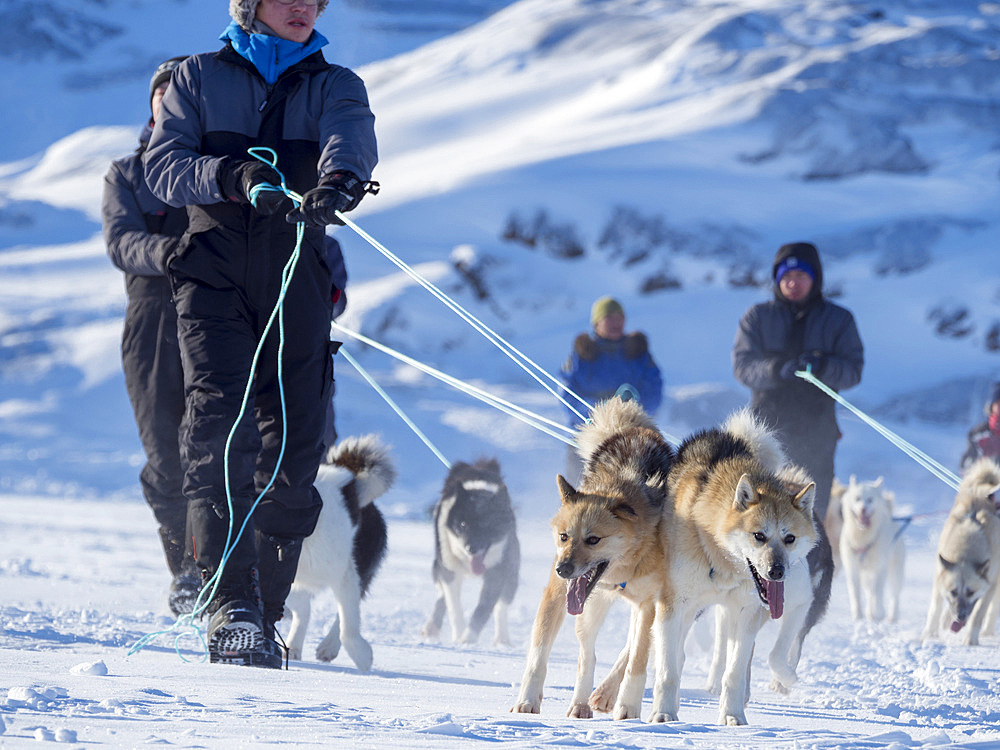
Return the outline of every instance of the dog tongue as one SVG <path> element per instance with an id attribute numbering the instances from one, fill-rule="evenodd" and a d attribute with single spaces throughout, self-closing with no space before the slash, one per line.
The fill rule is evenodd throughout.
<path id="1" fill-rule="evenodd" d="M 960 631 L 964 626 L 966 622 L 956 620 L 951 623 L 950 630 L 956 633 Z"/>
<path id="2" fill-rule="evenodd" d="M 782 615 L 783 611 L 784 589 L 784 581 L 775 581 L 765 580 L 765 591 L 772 619 L 779 619 Z"/>
<path id="3" fill-rule="evenodd" d="M 566 604 L 568 613 L 575 616 L 581 614 L 583 610 L 586 597 L 587 579 L 582 576 L 570 580 L 568 584 L 566 599 Z"/>
<path id="4" fill-rule="evenodd" d="M 478 554 L 471 557 L 470 564 L 471 570 L 474 575 L 483 575 L 486 569 L 484 562 L 484 554 Z"/>

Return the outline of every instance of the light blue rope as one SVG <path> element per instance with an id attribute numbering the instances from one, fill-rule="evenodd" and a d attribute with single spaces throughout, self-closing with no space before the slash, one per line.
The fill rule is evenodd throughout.
<path id="1" fill-rule="evenodd" d="M 451 464 L 429 439 L 381 387 L 349 352 L 342 344 L 338 352 L 343 355 L 372 387 L 389 405 L 443 464 L 448 470 L 452 468 Z"/>
<path id="2" fill-rule="evenodd" d="M 446 374 L 357 332 L 345 328 L 337 323 L 332 323 L 333 328 L 383 352 L 491 406 L 545 433 L 570 445 L 577 445 L 574 441 L 562 435 L 553 433 L 549 426 L 570 435 L 576 433 L 573 429 L 530 411 L 477 387 Z"/>
<path id="3" fill-rule="evenodd" d="M 274 483 L 284 456 L 287 436 L 287 421 L 285 417 L 285 401 L 283 379 L 284 317 L 283 303 L 300 255 L 305 226 L 301 221 L 296 226 L 296 242 L 292 253 L 281 274 L 281 284 L 277 301 L 264 328 L 253 357 L 239 412 L 227 437 L 224 453 L 224 478 L 229 515 L 226 542 L 218 569 L 200 590 L 192 612 L 181 616 L 171 627 L 142 636 L 128 651 L 129 656 L 141 650 L 158 636 L 176 633 L 174 646 L 179 657 L 185 662 L 190 661 L 181 653 L 179 644 L 182 638 L 191 636 L 192 632 L 200 639 L 203 650 L 202 661 L 208 658 L 207 644 L 194 620 L 201 615 L 214 597 L 228 560 L 239 542 L 254 512 L 264 496 Z M 277 378 L 282 419 L 282 436 L 281 445 L 270 480 L 253 502 L 239 530 L 233 540 L 233 522 L 234 512 L 229 473 L 229 452 L 237 427 L 245 415 L 260 355 L 276 317 L 278 322 Z M 301 195 L 289 189 L 284 176 L 277 168 L 277 153 L 268 147 L 252 147 L 247 150 L 250 155 L 275 168 L 281 178 L 280 187 L 264 183 L 253 186 L 249 196 L 254 207 L 261 191 L 281 192 L 291 198 L 296 207 L 301 203 Z M 177 632 L 182 628 L 189 628 L 183 632 Z"/>
<path id="4" fill-rule="evenodd" d="M 812 374 L 811 366 L 807 366 L 806 370 L 795 371 L 795 375 L 812 384 L 818 388 L 854 414 L 939 479 L 957 492 L 961 480 L 956 474 L 893 432 L 870 417 L 823 383 Z"/>
<path id="5" fill-rule="evenodd" d="M 578 417 L 586 422 L 587 417 L 581 413 L 546 382 L 539 378 L 536 372 L 544 376 L 589 409 L 593 408 L 589 403 L 555 378 L 440 290 L 351 220 L 342 211 L 337 211 L 336 216 L 405 273 L 456 313 L 504 353 L 530 376 Z M 534 373 L 526 364 L 535 369 Z"/>

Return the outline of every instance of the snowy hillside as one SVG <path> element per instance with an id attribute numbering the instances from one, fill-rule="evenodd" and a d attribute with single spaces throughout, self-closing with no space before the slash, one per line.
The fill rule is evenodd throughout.
<path id="1" fill-rule="evenodd" d="M 380 144 L 382 192 L 352 214 L 361 226 L 552 374 L 559 369 L 596 296 L 614 294 L 628 311 L 628 326 L 646 331 L 668 390 L 657 421 L 673 437 L 716 423 L 748 397 L 731 375 L 730 348 L 741 312 L 767 297 L 770 260 L 782 242 L 813 240 L 825 259 L 826 290 L 855 313 L 867 352 L 863 382 L 844 396 L 938 460 L 954 468 L 992 380 L 1000 379 L 1000 139 L 1000 3 L 951 0 L 830 3 L 819 0 L 476 0 L 333 0 L 317 27 L 332 40 L 327 59 L 355 66 L 369 86 Z M 136 477 L 143 460 L 120 369 L 119 342 L 125 301 L 121 275 L 108 263 L 100 231 L 101 183 L 109 161 L 131 151 L 145 117 L 148 75 L 158 61 L 182 52 L 213 49 L 228 18 L 222 0 L 4 0 L 0 8 L 0 505 L 0 746 L 19 747 L 34 738 L 120 746 L 165 742 L 182 746 L 301 745 L 435 747 L 503 741 L 517 748 L 554 744 L 622 748 L 664 747 L 987 748 L 1000 743 L 1000 668 L 996 637 L 977 648 L 914 642 L 926 608 L 941 516 L 954 493 L 845 411 L 836 473 L 886 477 L 902 513 L 920 515 L 904 536 L 910 555 L 901 623 L 852 627 L 840 577 L 829 614 L 806 643 L 801 684 L 786 698 L 767 691 L 766 648 L 758 649 L 748 730 L 714 728 L 714 699 L 702 690 L 708 658 L 694 636 L 682 693 L 684 725 L 565 721 L 575 657 L 570 627 L 560 637 L 542 717 L 510 717 L 532 618 L 552 555 L 547 522 L 557 503 L 553 478 L 564 466 L 564 444 L 348 338 L 346 346 L 451 461 L 497 455 L 514 498 L 526 557 L 511 619 L 512 649 L 424 644 L 417 636 L 431 600 L 431 528 L 425 512 L 440 490 L 445 468 L 347 363 L 337 360 L 338 429 L 342 435 L 378 432 L 392 445 L 401 478 L 380 503 L 390 520 L 390 554 L 363 615 L 376 655 L 375 673 L 362 677 L 343 661 L 327 668 L 310 660 L 251 682 L 205 665 L 182 663 L 166 640 L 128 660 L 123 651 L 140 636 L 164 626 L 166 575 Z M 350 274 L 345 326 L 556 421 L 563 408 L 521 370 L 348 228 L 340 230 Z M 601 641 L 599 672 L 608 668 L 625 636 L 625 613 L 616 610 Z M 331 601 L 321 601 L 311 639 L 334 613 Z M 74 666 L 106 664 L 108 677 Z"/>

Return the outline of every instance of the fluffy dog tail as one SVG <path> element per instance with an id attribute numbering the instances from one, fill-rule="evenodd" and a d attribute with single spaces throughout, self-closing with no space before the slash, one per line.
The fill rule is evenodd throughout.
<path id="1" fill-rule="evenodd" d="M 777 473 L 787 462 L 783 448 L 775 435 L 762 420 L 758 419 L 750 408 L 746 407 L 735 412 L 729 417 L 723 426 L 723 430 L 745 441 L 748 445 L 755 459 L 765 466 L 770 472 Z"/>
<path id="2" fill-rule="evenodd" d="M 391 487 L 396 478 L 396 470 L 386 446 L 373 434 L 364 436 L 347 438 L 333 446 L 328 451 L 327 462 L 345 468 L 354 475 L 359 507 L 363 508 L 371 503 Z"/>
<path id="3" fill-rule="evenodd" d="M 585 462 L 589 462 L 591 458 L 605 440 L 629 428 L 647 428 L 655 431 L 657 428 L 652 420 L 636 401 L 623 401 L 616 397 L 599 403 L 592 409 L 590 422 L 583 425 L 578 429 L 576 438 L 578 446 L 578 453 Z"/>
<path id="4" fill-rule="evenodd" d="M 963 494 L 977 500 L 983 500 L 1000 488 L 1000 465 L 994 460 L 984 456 L 973 463 L 963 477 L 959 487 L 959 494 Z"/>

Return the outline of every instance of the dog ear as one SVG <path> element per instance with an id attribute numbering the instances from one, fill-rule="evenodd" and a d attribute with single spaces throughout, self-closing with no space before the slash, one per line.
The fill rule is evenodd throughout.
<path id="1" fill-rule="evenodd" d="M 557 474 L 557 485 L 559 489 L 561 500 L 564 505 L 575 501 L 577 493 L 576 491 L 561 474 Z"/>
<path id="2" fill-rule="evenodd" d="M 748 476 L 744 473 L 740 478 L 734 496 L 734 508 L 739 511 L 743 511 L 756 502 L 756 495 L 750 483 Z"/>
<path id="3" fill-rule="evenodd" d="M 849 487 L 853 487 L 857 486 L 857 480 L 856 475 L 851 474 L 849 480 Z"/>
<path id="4" fill-rule="evenodd" d="M 872 484 L 872 488 L 877 488 L 881 487 L 883 482 L 884 478 L 883 476 L 879 476 Z"/>
<path id="5" fill-rule="evenodd" d="M 633 507 L 627 503 L 622 502 L 611 508 L 610 512 L 618 518 L 624 520 L 628 520 L 638 518 L 638 515 Z"/>
<path id="6" fill-rule="evenodd" d="M 815 498 L 816 487 L 815 482 L 811 482 L 796 495 L 793 498 L 792 502 L 793 506 L 802 511 L 807 515 L 812 515 Z"/>
<path id="7" fill-rule="evenodd" d="M 956 563 L 951 562 L 947 560 L 939 554 L 938 557 L 938 561 L 939 563 L 945 571 L 952 571 L 956 567 Z"/>

